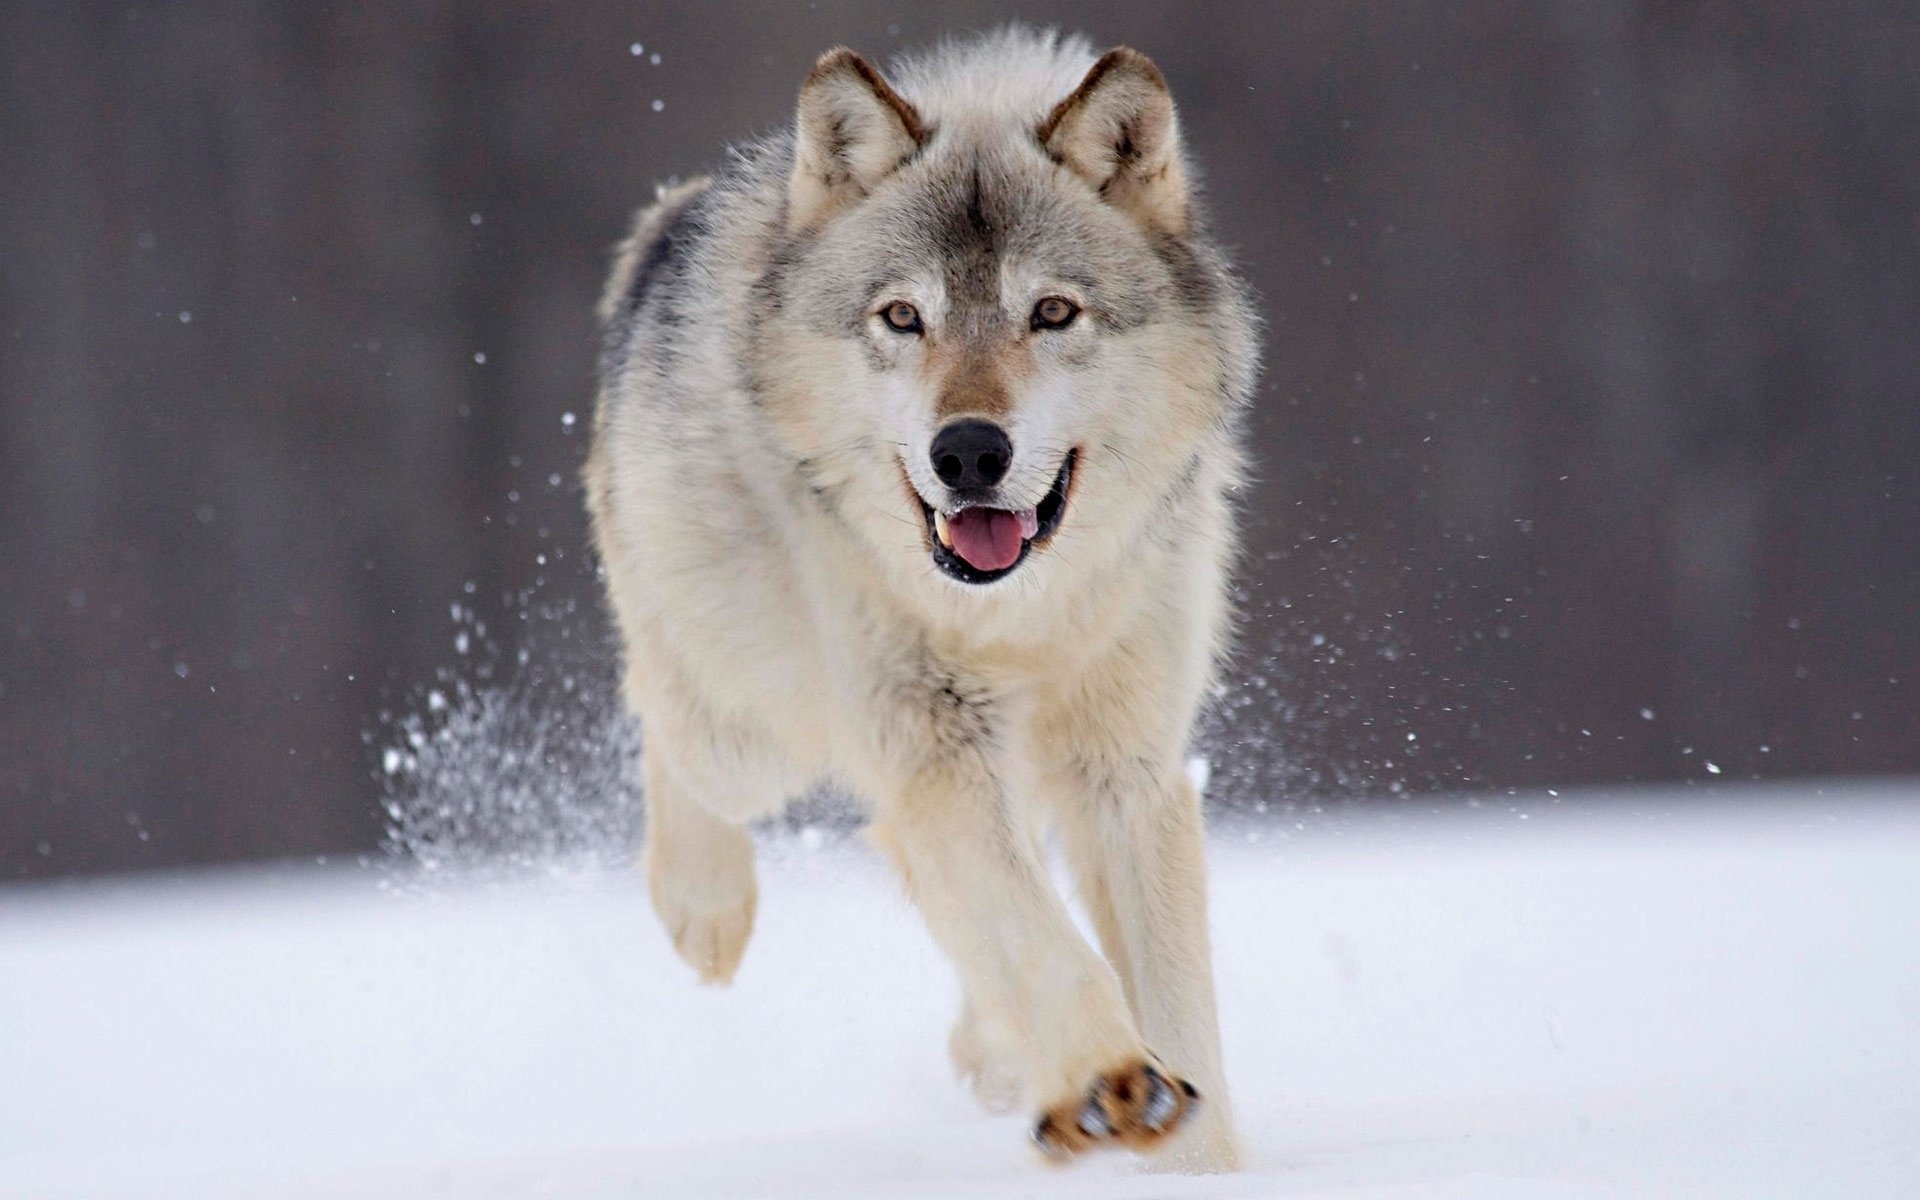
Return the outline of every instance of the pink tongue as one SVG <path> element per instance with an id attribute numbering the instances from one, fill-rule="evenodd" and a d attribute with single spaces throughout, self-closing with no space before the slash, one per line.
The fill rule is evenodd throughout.
<path id="1" fill-rule="evenodd" d="M 954 550 L 974 568 L 984 571 L 997 571 L 1012 565 L 1019 557 L 1023 541 L 1019 520 L 1013 513 L 996 509 L 976 507 L 966 509 L 947 520 Z"/>

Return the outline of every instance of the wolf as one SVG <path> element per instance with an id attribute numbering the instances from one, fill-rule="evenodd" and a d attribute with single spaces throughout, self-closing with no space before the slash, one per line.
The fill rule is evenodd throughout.
<path id="1" fill-rule="evenodd" d="M 791 128 L 733 149 L 723 171 L 661 190 L 621 247 L 599 308 L 603 337 L 596 416 L 584 479 L 593 539 L 624 654 L 623 696 L 642 729 L 649 893 L 678 953 L 708 982 L 730 982 L 746 948 L 758 903 L 749 824 L 823 781 L 858 797 L 933 937 L 958 970 L 963 1001 L 948 1047 L 959 1071 L 991 1105 L 1026 1097 L 1040 1151 L 1060 1160 L 1103 1145 L 1148 1152 L 1178 1170 L 1232 1170 L 1239 1159 L 1221 1060 L 1209 942 L 1202 806 L 1184 769 L 1191 731 L 1224 650 L 1244 415 L 1257 379 L 1257 323 L 1248 291 L 1205 228 L 1167 79 L 1145 55 L 1125 47 L 1097 55 L 1083 39 L 1013 27 L 906 58 L 884 73 L 845 47 L 824 54 L 804 79 Z M 1104 958 L 1077 931 L 1044 857 L 1055 830 Z"/>

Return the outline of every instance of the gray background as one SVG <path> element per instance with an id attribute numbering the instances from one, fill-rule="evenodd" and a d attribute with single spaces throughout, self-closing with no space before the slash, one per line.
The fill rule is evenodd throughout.
<path id="1" fill-rule="evenodd" d="M 380 837 L 383 750 L 430 686 L 601 687 L 608 655 L 574 484 L 595 356 L 590 313 L 611 243 L 655 181 L 715 164 L 726 141 L 782 122 L 811 58 L 839 41 L 872 55 L 1017 15 L 1148 51 L 1173 81 L 1218 224 L 1266 301 L 1270 362 L 1253 427 L 1262 480 L 1250 504 L 1244 652 L 1207 742 L 1238 805 L 1654 781 L 1909 773 L 1920 765 L 1920 24 L 1910 3 L 1593 3 L 1431 4 L 204 5 L 6 4 L 0 20 L 0 878 L 362 850 Z"/>

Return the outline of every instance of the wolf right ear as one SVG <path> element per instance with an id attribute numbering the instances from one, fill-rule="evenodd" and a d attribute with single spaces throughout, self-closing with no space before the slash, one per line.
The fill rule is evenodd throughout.
<path id="1" fill-rule="evenodd" d="M 1056 160 L 1090 183 L 1108 203 L 1128 213 L 1149 227 L 1183 236 L 1189 230 L 1190 196 L 1173 102 L 1164 76 L 1151 60 L 1134 49 L 1122 47 L 1108 51 L 1095 63 L 1073 94 L 1058 104 L 1035 131 L 1042 146 Z"/>
<path id="2" fill-rule="evenodd" d="M 862 196 L 904 162 L 925 140 L 928 133 L 916 108 L 896 92 L 873 66 L 853 51 L 842 46 L 822 55 L 802 85 L 798 105 L 794 167 L 789 182 L 789 227 L 796 229 L 810 227 L 847 203 Z"/>

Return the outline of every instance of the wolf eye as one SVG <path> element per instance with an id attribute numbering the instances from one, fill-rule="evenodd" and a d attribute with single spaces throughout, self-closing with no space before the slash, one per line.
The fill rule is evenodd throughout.
<path id="1" fill-rule="evenodd" d="M 1063 329 L 1072 323 L 1080 311 L 1078 306 L 1063 297 L 1049 296 L 1039 301 L 1034 308 L 1031 318 L 1031 328 L 1038 330 L 1052 330 Z"/>
<path id="2" fill-rule="evenodd" d="M 911 304 L 901 301 L 896 301 L 886 306 L 881 312 L 882 319 L 890 329 L 898 333 L 915 334 L 923 332 L 923 325 L 917 309 Z"/>

